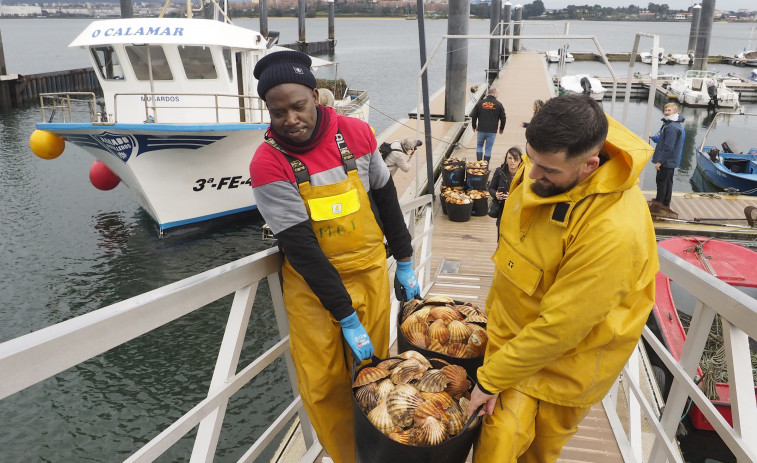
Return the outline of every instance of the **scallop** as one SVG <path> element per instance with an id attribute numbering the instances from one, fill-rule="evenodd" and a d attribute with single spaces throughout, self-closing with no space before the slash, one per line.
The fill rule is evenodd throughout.
<path id="1" fill-rule="evenodd" d="M 380 362 L 375 366 L 382 368 L 383 368 L 388 371 L 392 370 L 397 364 L 401 363 L 405 359 L 397 357 L 393 357 L 384 360 Z"/>
<path id="2" fill-rule="evenodd" d="M 399 364 L 392 370 L 390 378 L 396 384 L 405 384 L 411 381 L 419 379 L 423 376 L 423 374 L 428 368 L 424 365 L 420 363 L 417 359 L 412 358 Z"/>
<path id="3" fill-rule="evenodd" d="M 428 336 L 426 336 L 425 341 L 425 348 L 435 352 L 444 353 L 446 349 L 444 345 L 439 342 L 439 341 Z"/>
<path id="4" fill-rule="evenodd" d="M 435 320 L 443 320 L 446 324 L 453 320 L 462 320 L 464 317 L 460 312 L 453 308 L 449 306 L 432 306 L 429 312 L 429 318 L 433 318 Z"/>
<path id="5" fill-rule="evenodd" d="M 456 401 L 449 393 L 445 392 L 425 392 L 421 391 L 420 393 L 422 398 L 426 401 L 434 401 L 440 404 L 445 409 L 453 405 L 457 405 Z"/>
<path id="6" fill-rule="evenodd" d="M 429 308 L 424 307 L 409 315 L 403 322 L 404 323 L 410 322 L 426 323 L 429 316 L 430 310 Z"/>
<path id="7" fill-rule="evenodd" d="M 463 314 L 466 318 L 473 315 L 478 315 L 481 313 L 473 307 L 468 305 L 456 305 L 453 307 Z"/>
<path id="8" fill-rule="evenodd" d="M 454 304 L 454 300 L 450 297 L 437 295 L 438 296 L 433 296 L 425 299 L 424 302 L 425 304 L 438 305 L 450 305 Z"/>
<path id="9" fill-rule="evenodd" d="M 432 369 L 424 372 L 416 385 L 418 390 L 424 392 L 441 392 L 445 390 L 449 381 L 446 375 L 443 371 L 436 369 Z"/>
<path id="10" fill-rule="evenodd" d="M 413 416 L 413 422 L 415 427 L 421 427 L 428 417 L 433 417 L 438 420 L 443 421 L 448 420 L 448 417 L 443 406 L 437 402 L 432 400 L 430 401 L 425 401 L 420 405 L 416 409 Z"/>
<path id="11" fill-rule="evenodd" d="M 457 320 L 453 320 L 448 323 L 447 327 L 450 333 L 449 343 L 466 343 L 471 333 L 471 328 L 467 325 Z"/>
<path id="12" fill-rule="evenodd" d="M 450 337 L 450 333 L 444 320 L 440 319 L 437 319 L 428 326 L 427 333 L 429 337 L 437 341 L 442 345 L 446 344 Z"/>
<path id="13" fill-rule="evenodd" d="M 387 378 L 380 380 L 377 384 L 376 395 L 378 400 L 386 399 L 393 390 L 394 390 L 395 386 L 391 379 Z"/>
<path id="14" fill-rule="evenodd" d="M 474 323 L 487 323 L 488 319 L 485 315 L 481 314 L 474 314 L 472 315 L 467 316 L 464 320 L 465 322 Z"/>
<path id="15" fill-rule="evenodd" d="M 465 425 L 466 419 L 466 412 L 461 410 L 457 404 L 454 405 L 444 410 L 448 418 L 448 429 L 450 436 L 454 436 L 460 433 Z"/>
<path id="16" fill-rule="evenodd" d="M 397 426 L 406 427 L 412 426 L 413 422 L 413 417 L 416 409 L 424 402 L 418 391 L 413 387 L 409 385 L 398 385 L 390 394 L 386 400 L 387 410 L 393 421 Z"/>
<path id="17" fill-rule="evenodd" d="M 467 357 L 471 358 L 478 357 L 484 355 L 486 348 L 488 337 L 485 331 L 474 331 L 470 336 L 468 340 L 467 347 Z"/>
<path id="18" fill-rule="evenodd" d="M 445 391 L 454 398 L 458 399 L 464 395 L 467 392 L 471 385 L 470 381 L 467 378 L 467 373 L 465 369 L 458 365 L 450 365 L 444 367 L 441 369 L 449 379 L 449 382 Z"/>
<path id="19" fill-rule="evenodd" d="M 466 358 L 467 354 L 467 344 L 455 342 L 448 345 L 446 349 L 445 353 L 450 356 L 460 358 Z"/>
<path id="20" fill-rule="evenodd" d="M 411 314 L 420 308 L 423 304 L 422 300 L 416 299 L 412 299 L 405 303 L 402 310 L 402 315 L 401 320 L 404 321 Z"/>
<path id="21" fill-rule="evenodd" d="M 397 355 L 397 357 L 405 359 L 415 359 L 428 368 L 432 368 L 431 363 L 423 355 L 416 351 L 412 350 L 408 350 Z"/>
<path id="22" fill-rule="evenodd" d="M 355 397 L 357 401 L 360 406 L 366 413 L 375 408 L 378 403 L 377 384 L 378 383 L 372 382 L 360 387 L 355 393 Z"/>
<path id="23" fill-rule="evenodd" d="M 356 378 L 352 386 L 355 387 L 359 387 L 367 384 L 371 382 L 374 382 L 389 376 L 390 372 L 384 368 L 376 367 L 366 367 L 361 369 Z"/>
<path id="24" fill-rule="evenodd" d="M 400 430 L 393 420 L 388 412 L 387 401 L 380 401 L 376 407 L 368 413 L 368 418 L 371 423 L 384 434 L 390 434 L 388 433 L 396 432 Z"/>
<path id="25" fill-rule="evenodd" d="M 426 348 L 426 334 L 428 330 L 428 326 L 425 323 L 409 319 L 401 325 L 401 330 L 407 340 L 414 345 L 421 348 Z"/>
<path id="26" fill-rule="evenodd" d="M 429 415 L 418 429 L 418 442 L 424 445 L 437 445 L 447 439 L 449 435 L 446 423 Z"/>
<path id="27" fill-rule="evenodd" d="M 407 445 L 412 445 L 415 440 L 415 434 L 417 433 L 417 429 L 411 428 L 410 429 L 397 432 L 389 433 L 388 437 L 400 443 Z"/>

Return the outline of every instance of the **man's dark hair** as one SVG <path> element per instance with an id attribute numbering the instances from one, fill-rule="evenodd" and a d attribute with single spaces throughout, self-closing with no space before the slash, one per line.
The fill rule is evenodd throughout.
<path id="1" fill-rule="evenodd" d="M 567 158 L 573 158 L 601 148 L 607 136 L 608 130 L 608 121 L 602 108 L 593 98 L 583 95 L 566 95 L 549 99 L 540 110 L 536 112 L 526 130 L 526 139 L 529 145 L 539 152 L 554 153 L 565 150 Z"/>

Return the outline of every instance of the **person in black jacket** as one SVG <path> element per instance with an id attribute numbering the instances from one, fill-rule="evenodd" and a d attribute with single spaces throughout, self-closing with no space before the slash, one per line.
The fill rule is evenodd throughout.
<path id="1" fill-rule="evenodd" d="M 471 113 L 471 125 L 474 132 L 478 131 L 477 138 L 476 156 L 478 161 L 485 160 L 490 161 L 493 144 L 498 131 L 502 135 L 506 120 L 506 115 L 504 107 L 497 99 L 497 89 L 492 87 L 487 90 L 487 95 L 477 103 Z"/>
<path id="2" fill-rule="evenodd" d="M 499 229 L 503 207 L 508 195 L 510 184 L 514 176 L 522 162 L 522 152 L 517 146 L 513 146 L 507 152 L 502 165 L 496 169 L 490 182 L 488 190 L 493 201 L 499 201 L 499 213 L 496 219 L 497 235 L 499 238 Z"/>

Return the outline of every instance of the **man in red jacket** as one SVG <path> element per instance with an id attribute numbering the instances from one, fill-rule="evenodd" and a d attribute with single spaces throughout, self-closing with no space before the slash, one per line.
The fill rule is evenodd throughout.
<path id="1" fill-rule="evenodd" d="M 409 299 L 420 293 L 412 265 L 412 246 L 391 176 L 377 149 L 377 143 L 371 127 L 363 121 L 338 114 L 332 108 L 319 105 L 315 78 L 310 70 L 311 57 L 295 50 L 270 53 L 256 64 L 254 75 L 258 80 L 258 94 L 267 104 L 271 122 L 265 142 L 258 147 L 250 165 L 251 181 L 258 209 L 277 238 L 285 259 L 282 271 L 284 301 L 288 316 L 291 353 L 297 372 L 298 387 L 306 410 L 324 448 L 336 463 L 353 463 L 356 459 L 350 377 L 351 353 L 359 360 L 388 356 L 390 298 L 384 235 L 397 261 L 396 276 Z"/>

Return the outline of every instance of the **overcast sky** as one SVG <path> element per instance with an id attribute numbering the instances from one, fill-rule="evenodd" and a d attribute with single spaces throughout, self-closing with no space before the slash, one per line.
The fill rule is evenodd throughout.
<path id="1" fill-rule="evenodd" d="M 633 4 L 642 7 L 646 7 L 651 0 L 558 0 L 542 0 L 545 8 L 550 9 L 564 8 L 569 5 L 592 5 L 599 4 L 605 7 L 624 7 Z M 757 2 L 754 0 L 716 0 L 715 5 L 715 9 L 726 10 L 735 10 L 742 9 L 757 10 Z M 701 1 L 683 0 L 656 0 L 651 3 L 662 4 L 667 4 L 670 9 L 679 10 L 685 9 L 696 4 L 701 4 Z M 514 4 L 525 4 L 532 3 L 532 0 L 509 0 Z"/>

